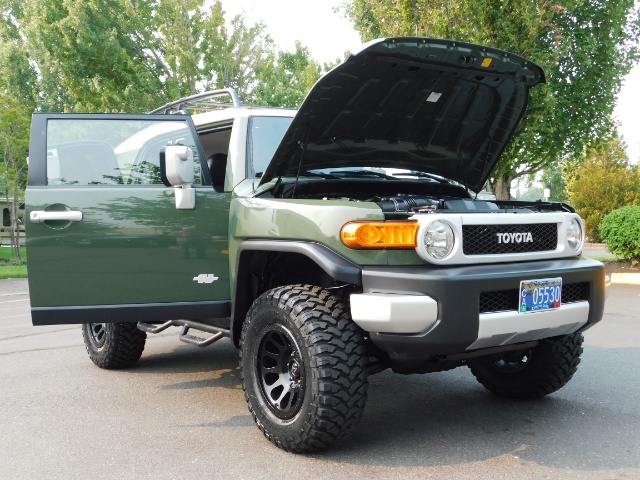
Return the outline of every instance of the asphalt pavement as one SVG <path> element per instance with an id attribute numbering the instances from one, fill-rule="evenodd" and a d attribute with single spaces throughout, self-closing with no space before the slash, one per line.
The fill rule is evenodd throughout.
<path id="1" fill-rule="evenodd" d="M 141 361 L 130 370 L 106 371 L 93 366 L 85 352 L 79 326 L 31 327 L 26 280 L 6 280 L 0 282 L 0 479 L 180 479 L 184 478 L 265 479 L 289 478 L 302 479 L 428 479 L 625 479 L 640 478 L 640 286 L 615 284 L 611 288 L 604 320 L 586 333 L 585 350 L 577 374 L 564 388 L 540 401 L 520 402 L 496 398 L 481 387 L 467 369 L 424 375 L 401 376 L 387 371 L 371 377 L 368 404 L 361 425 L 353 436 L 327 451 L 311 455 L 289 455 L 270 444 L 254 426 L 242 395 L 236 349 L 227 341 L 202 349 L 178 342 L 176 328 L 149 338 Z"/>

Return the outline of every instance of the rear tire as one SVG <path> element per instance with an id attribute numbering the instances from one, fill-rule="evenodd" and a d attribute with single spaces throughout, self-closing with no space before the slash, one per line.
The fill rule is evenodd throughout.
<path id="1" fill-rule="evenodd" d="M 101 368 L 110 369 L 126 368 L 135 364 L 141 356 L 146 342 L 146 333 L 137 329 L 136 323 L 109 323 L 105 324 L 95 323 L 82 324 L 82 331 L 85 347 L 93 363 Z"/>
<path id="2" fill-rule="evenodd" d="M 286 451 L 305 452 L 322 449 L 351 434 L 360 422 L 367 398 L 366 349 L 362 331 L 351 319 L 347 307 L 329 292 L 310 285 L 297 285 L 271 289 L 258 298 L 249 311 L 242 329 L 240 355 L 243 388 L 248 407 L 258 427 L 271 442 Z"/>
<path id="3" fill-rule="evenodd" d="M 561 337 L 554 340 L 543 340 L 534 348 L 522 351 L 508 353 L 497 359 L 470 362 L 469 367 L 474 376 L 483 386 L 496 395 L 510 398 L 525 399 L 532 399 L 539 398 L 554 392 L 563 387 L 572 377 L 577 369 L 582 351 L 583 337 L 581 333 Z"/>

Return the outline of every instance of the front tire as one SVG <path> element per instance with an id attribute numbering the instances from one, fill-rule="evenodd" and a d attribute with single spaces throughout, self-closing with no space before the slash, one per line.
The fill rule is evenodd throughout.
<path id="1" fill-rule="evenodd" d="M 582 351 L 583 337 L 581 333 L 564 336 L 554 340 L 543 340 L 538 345 L 531 349 L 515 352 L 510 352 L 497 359 L 475 361 L 469 364 L 469 368 L 478 381 L 491 392 L 497 395 L 510 398 L 525 399 L 532 399 L 539 398 L 554 392 L 563 387 L 572 377 L 577 369 Z"/>
<path id="2" fill-rule="evenodd" d="M 329 292 L 310 285 L 298 285 L 275 288 L 266 292 L 255 301 L 248 313 L 242 330 L 240 356 L 243 388 L 248 407 L 258 427 L 271 442 L 286 451 L 299 452 L 319 450 L 351 434 L 360 422 L 367 398 L 366 349 L 362 331 L 351 319 L 347 307 Z"/>
<path id="3" fill-rule="evenodd" d="M 135 323 L 87 323 L 82 325 L 82 333 L 85 347 L 93 363 L 103 369 L 117 369 L 130 367 L 138 361 L 142 354 L 146 340 L 146 333 L 138 329 Z"/>

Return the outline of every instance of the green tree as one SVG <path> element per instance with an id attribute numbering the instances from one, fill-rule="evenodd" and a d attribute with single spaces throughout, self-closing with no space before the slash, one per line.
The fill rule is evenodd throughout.
<path id="1" fill-rule="evenodd" d="M 12 259 L 22 261 L 19 245 L 19 238 L 15 234 L 19 235 L 18 222 L 18 207 L 23 201 L 23 194 L 26 184 L 27 162 L 29 134 L 29 111 L 18 101 L 13 96 L 0 95 L 0 146 L 1 158 L 0 170 L 3 180 L 3 190 L 0 195 L 8 199 L 10 203 L 11 237 Z"/>
<path id="2" fill-rule="evenodd" d="M 243 16 L 235 16 L 227 27 L 220 1 L 211 3 L 204 0 L 6 0 L 0 7 L 0 42 L 16 45 L 27 60 L 26 67 L 35 84 L 33 88 L 42 111 L 127 111 L 138 112 L 147 111 L 169 101 L 207 89 L 225 87 L 235 87 L 241 95 L 248 95 L 258 82 L 255 75 L 256 67 L 267 60 L 274 46 L 262 23 L 249 26 Z"/>
<path id="3" fill-rule="evenodd" d="M 567 162 L 565 166 L 565 175 L 569 200 L 585 221 L 587 236 L 596 241 L 601 240 L 599 227 L 604 216 L 614 210 L 629 205 L 640 205 L 640 167 L 630 165 L 622 142 L 617 138 L 613 138 L 598 147 L 585 150 L 581 159 L 571 162 Z"/>
<path id="4" fill-rule="evenodd" d="M 549 164 L 570 157 L 578 157 L 585 147 L 611 130 L 610 116 L 621 81 L 638 57 L 637 45 L 640 13 L 633 0 L 610 2 L 606 0 L 558 0 L 552 1 L 510 0 L 471 0 L 464 2 L 452 2 L 448 0 L 351 0 L 345 10 L 364 40 L 387 36 L 410 35 L 449 38 L 492 46 L 529 58 L 542 66 L 547 74 L 547 83 L 532 90 L 528 111 L 493 173 L 492 188 L 499 199 L 509 199 L 509 186 L 514 179 L 537 172 Z"/>
<path id="5" fill-rule="evenodd" d="M 266 33 L 266 26 L 262 22 L 249 26 L 244 15 L 237 15 L 230 21 L 231 29 L 227 29 L 224 22 L 219 20 L 225 17 L 218 0 L 212 7 L 215 15 L 203 27 L 203 42 L 199 47 L 202 60 L 202 90 L 208 90 L 227 87 L 236 88 L 241 98 L 250 99 L 253 90 L 261 81 L 257 74 L 261 67 L 272 59 L 275 48 L 274 42 Z"/>
<path id="6" fill-rule="evenodd" d="M 567 202 L 566 187 L 562 166 L 559 162 L 555 162 L 546 166 L 542 171 L 540 182 L 544 188 L 548 188 L 550 191 L 550 198 L 552 201 L 563 202 Z"/>
<path id="7" fill-rule="evenodd" d="M 531 186 L 525 190 L 517 199 L 525 201 L 533 201 L 540 200 L 544 199 L 544 193 L 542 187 L 535 186 Z"/>
<path id="8" fill-rule="evenodd" d="M 294 108 L 301 104 L 307 93 L 320 76 L 322 70 L 320 65 L 310 58 L 310 52 L 300 42 L 296 42 L 294 52 L 280 51 L 270 61 L 266 62 L 255 73 L 260 77 L 261 81 L 253 91 L 255 103 L 261 105 Z"/>

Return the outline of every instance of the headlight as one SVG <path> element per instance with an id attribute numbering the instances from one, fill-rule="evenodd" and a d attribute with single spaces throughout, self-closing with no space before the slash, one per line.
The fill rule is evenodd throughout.
<path id="1" fill-rule="evenodd" d="M 567 237 L 567 242 L 571 249 L 576 252 L 580 250 L 583 240 L 583 232 L 581 223 L 578 218 L 574 218 L 568 223 L 566 235 Z"/>
<path id="2" fill-rule="evenodd" d="M 426 227 L 424 235 L 424 244 L 428 255 L 437 260 L 445 259 L 452 251 L 454 244 L 454 235 L 452 227 L 446 222 L 437 220 L 432 222 Z"/>

